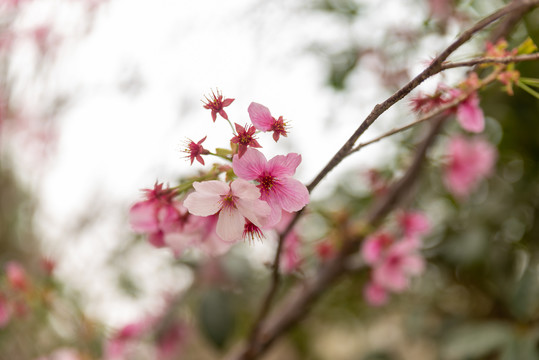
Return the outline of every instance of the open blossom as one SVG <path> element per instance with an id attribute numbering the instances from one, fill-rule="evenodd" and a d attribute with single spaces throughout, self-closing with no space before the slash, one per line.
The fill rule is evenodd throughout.
<path id="1" fill-rule="evenodd" d="M 448 162 L 445 168 L 444 179 L 445 184 L 449 191 L 458 197 L 463 198 L 467 197 L 472 190 L 474 189 L 481 180 L 491 174 L 497 155 L 496 149 L 489 143 L 481 139 L 467 139 L 458 135 L 450 140 L 448 148 Z"/>
<path id="2" fill-rule="evenodd" d="M 281 155 L 275 156 L 271 160 L 267 161 L 264 155 L 259 151 L 255 149 L 248 149 L 241 159 L 236 154 L 233 159 L 233 169 L 236 175 L 241 178 L 247 180 L 257 180 L 261 195 L 260 198 L 268 203 L 271 209 L 271 214 L 267 224 L 268 227 L 277 224 L 281 217 L 282 210 L 290 212 L 295 212 L 301 210 L 309 201 L 309 194 L 307 188 L 300 182 L 292 178 L 298 165 L 301 163 L 301 155 L 295 153 L 291 153 L 285 156 Z"/>
<path id="3" fill-rule="evenodd" d="M 248 112 L 251 120 L 256 129 L 266 132 L 269 131 L 273 131 L 273 139 L 277 142 L 280 136 L 287 137 L 287 124 L 281 116 L 276 120 L 271 114 L 268 108 L 258 103 L 252 102 L 248 108 Z"/>
<path id="4" fill-rule="evenodd" d="M 221 115 L 224 119 L 228 120 L 228 116 L 224 109 L 226 107 L 230 105 L 235 99 L 223 98 L 223 95 L 218 90 L 216 95 L 213 91 L 209 98 L 205 96 L 206 100 L 204 104 L 204 108 L 211 110 L 211 115 L 214 123 L 216 120 L 217 114 Z"/>
<path id="5" fill-rule="evenodd" d="M 387 303 L 389 297 L 386 289 L 379 285 L 373 282 L 369 282 L 364 289 L 364 296 L 368 303 L 373 306 L 381 306 Z"/>
<path id="6" fill-rule="evenodd" d="M 180 203 L 174 200 L 175 192 L 171 189 L 167 188 L 163 188 L 163 184 L 155 184 L 154 189 L 146 189 L 146 200 L 137 203 L 132 206 L 129 212 L 129 220 L 132 227 L 135 232 L 148 234 L 150 243 L 157 247 L 162 247 L 166 245 L 164 239 L 165 233 L 177 230 L 181 215 L 179 209 Z"/>
<path id="7" fill-rule="evenodd" d="M 378 263 L 382 258 L 386 250 L 390 245 L 394 243 L 394 238 L 389 234 L 385 232 L 381 232 L 373 235 L 366 238 L 362 244 L 361 251 L 362 256 L 366 263 L 372 265 Z"/>
<path id="8" fill-rule="evenodd" d="M 373 281 L 384 288 L 396 292 L 404 291 L 408 286 L 410 276 L 417 275 L 423 272 L 425 266 L 424 261 L 417 251 L 418 241 L 410 241 L 402 240 L 392 245 L 387 251 L 383 259 L 374 266 L 373 273 Z"/>
<path id="9" fill-rule="evenodd" d="M 238 144 L 238 156 L 241 158 L 249 146 L 250 147 L 257 148 L 261 148 L 261 146 L 256 139 L 254 135 L 255 131 L 256 131 L 255 127 L 251 126 L 247 126 L 243 127 L 235 122 L 235 126 L 237 135 L 232 138 L 230 142 Z"/>
<path id="10" fill-rule="evenodd" d="M 241 179 L 237 179 L 229 184 L 216 180 L 192 183 L 195 191 L 185 199 L 184 204 L 191 214 L 199 216 L 208 216 L 219 213 L 216 229 L 217 234 L 225 241 L 236 241 L 241 239 L 243 234 L 246 218 L 259 227 L 265 226 L 270 210 L 268 204 L 260 199 L 260 192 L 255 185 Z"/>
<path id="11" fill-rule="evenodd" d="M 411 237 L 420 236 L 426 234 L 430 229 L 430 225 L 428 220 L 424 213 L 417 211 L 413 212 L 409 211 L 411 212 L 406 212 L 399 215 L 398 220 L 399 224 L 403 230 L 404 236 Z"/>
<path id="12" fill-rule="evenodd" d="M 190 159 L 192 165 L 195 159 L 204 166 L 205 164 L 204 160 L 201 155 L 204 155 L 209 154 L 209 151 L 205 149 L 202 145 L 202 143 L 206 140 L 206 136 L 196 143 L 194 141 L 190 140 L 187 144 L 186 149 L 182 151 L 188 154 L 186 157 Z"/>

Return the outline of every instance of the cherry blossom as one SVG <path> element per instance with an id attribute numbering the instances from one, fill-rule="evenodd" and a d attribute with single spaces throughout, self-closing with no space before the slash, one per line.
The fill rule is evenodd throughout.
<path id="1" fill-rule="evenodd" d="M 445 168 L 444 178 L 444 182 L 449 191 L 459 198 L 466 198 L 482 179 L 488 176 L 492 173 L 497 155 L 496 149 L 489 143 L 481 139 L 467 139 L 458 135 L 450 140 L 448 148 L 448 162 Z"/>
<path id="2" fill-rule="evenodd" d="M 258 142 L 254 136 L 255 131 L 256 131 L 255 127 L 251 126 L 247 126 L 243 127 L 235 122 L 236 133 L 238 134 L 231 139 L 231 143 L 235 143 L 238 144 L 238 156 L 241 158 L 249 146 L 250 147 L 257 148 L 261 148 L 261 146 Z"/>
<path id="3" fill-rule="evenodd" d="M 224 119 L 228 120 L 228 114 L 224 111 L 224 107 L 228 106 L 236 99 L 224 98 L 223 99 L 223 95 L 217 89 L 217 95 L 213 91 L 209 98 L 205 96 L 206 101 L 204 104 L 204 108 L 211 110 L 211 115 L 214 123 L 216 120 L 217 114 L 221 115 Z"/>
<path id="4" fill-rule="evenodd" d="M 398 222 L 402 229 L 405 236 L 410 237 L 420 236 L 426 234 L 430 229 L 430 225 L 428 220 L 424 213 L 416 211 L 414 212 L 404 212 L 398 216 Z"/>
<path id="5" fill-rule="evenodd" d="M 368 303 L 373 306 L 381 306 L 387 303 L 389 298 L 388 293 L 383 287 L 373 282 L 369 282 L 364 289 L 364 296 Z"/>
<path id="6" fill-rule="evenodd" d="M 205 164 L 204 160 L 201 155 L 204 155 L 209 154 L 209 151 L 205 149 L 202 145 L 202 144 L 206 139 L 208 137 L 204 137 L 196 143 L 192 140 L 189 140 L 189 141 L 186 147 L 187 148 L 182 151 L 188 154 L 186 157 L 190 159 L 192 165 L 195 159 L 204 166 Z"/>
<path id="7" fill-rule="evenodd" d="M 473 133 L 478 133 L 483 132 L 485 124 L 483 112 L 479 105 L 479 98 L 476 92 L 472 93 L 463 101 L 457 106 L 457 120 L 463 129 Z M 460 93 L 457 94 L 458 90 L 453 90 L 458 96 Z"/>
<path id="8" fill-rule="evenodd" d="M 273 131 L 273 139 L 277 142 L 280 136 L 287 137 L 287 124 L 281 116 L 276 120 L 271 114 L 268 108 L 258 103 L 252 102 L 248 108 L 248 112 L 251 120 L 253 124 L 257 129 L 265 132 L 269 131 Z"/>
<path id="9" fill-rule="evenodd" d="M 261 193 L 260 198 L 268 203 L 271 208 L 271 214 L 266 226 L 270 227 L 278 223 L 281 217 L 282 210 L 290 212 L 295 212 L 301 210 L 309 201 L 309 194 L 307 188 L 300 182 L 291 177 L 294 173 L 301 160 L 301 155 L 295 153 L 291 153 L 285 156 L 281 155 L 276 156 L 267 161 L 264 155 L 259 151 L 255 149 L 248 149 L 241 159 L 236 154 L 233 159 L 233 169 L 236 175 L 245 180 L 256 180 Z"/>
<path id="10" fill-rule="evenodd" d="M 270 213 L 270 209 L 267 203 L 259 199 L 260 197 L 260 192 L 255 185 L 241 179 L 237 179 L 229 184 L 216 180 L 201 182 L 194 182 L 193 186 L 196 190 L 185 199 L 184 204 L 191 214 L 199 216 L 208 216 L 219 213 L 216 229 L 217 234 L 224 240 L 229 242 L 236 241 L 241 239 L 244 231 L 245 219 L 260 227 L 266 225 L 266 219 Z"/>
<path id="11" fill-rule="evenodd" d="M 15 261 L 9 261 L 5 267 L 7 280 L 11 287 L 17 290 L 21 291 L 25 291 L 29 288 L 29 283 L 26 272 L 22 265 Z"/>
<path id="12" fill-rule="evenodd" d="M 373 235 L 366 238 L 362 244 L 361 251 L 362 256 L 366 263 L 372 265 L 378 263 L 382 258 L 386 249 L 395 241 L 390 234 L 385 232 L 381 232 Z"/>
<path id="13" fill-rule="evenodd" d="M 146 200 L 137 203 L 132 206 L 129 212 L 129 219 L 131 226 L 135 232 L 142 233 L 147 233 L 149 236 L 149 242 L 156 247 L 162 247 L 166 245 L 164 238 L 165 233 L 178 230 L 180 217 L 180 210 L 181 204 L 174 200 L 175 192 L 171 189 L 167 188 L 163 188 L 163 184 L 156 183 L 153 189 L 146 189 Z"/>

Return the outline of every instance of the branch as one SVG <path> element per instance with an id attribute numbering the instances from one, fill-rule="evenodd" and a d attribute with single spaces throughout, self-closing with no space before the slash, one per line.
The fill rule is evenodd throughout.
<path id="1" fill-rule="evenodd" d="M 443 70 L 460 67 L 464 67 L 473 66 L 481 64 L 491 64 L 493 63 L 506 64 L 527 61 L 539 60 L 539 53 L 535 53 L 533 54 L 521 55 L 517 56 L 498 58 L 487 57 L 469 60 L 469 61 L 456 62 L 443 64 L 441 68 Z"/>
<path id="2" fill-rule="evenodd" d="M 443 70 L 443 62 L 457 49 L 471 38 L 474 34 L 505 15 L 514 11 L 520 11 L 524 8 L 529 9 L 539 4 L 539 0 L 522 0 L 521 2 L 508 5 L 480 21 L 463 33 L 441 53 L 437 56 L 427 68 L 382 103 L 377 104 L 352 135 L 307 187 L 310 193 L 322 179 L 350 153 L 356 141 L 370 126 L 381 115 L 425 80 Z M 244 359 L 252 359 L 265 350 L 274 339 L 280 335 L 281 331 L 273 331 L 272 339 L 268 341 L 267 335 L 258 335 L 275 296 L 280 281 L 279 262 L 284 240 L 286 236 L 302 214 L 301 210 L 296 214 L 287 228 L 280 236 L 277 251 L 274 259 L 271 285 L 265 297 L 259 313 L 255 321 L 248 343 L 239 358 Z M 330 283 L 343 271 L 342 263 L 332 261 L 333 266 L 328 266 L 326 271 L 314 280 L 317 285 L 312 288 L 311 297 L 303 297 L 306 305 L 322 291 L 325 285 Z M 292 316 L 285 328 L 296 322 L 299 318 Z M 347 244 L 354 242 L 344 244 L 341 254 L 345 255 L 348 248 Z M 265 345 L 259 345 L 260 340 Z"/>
<path id="3" fill-rule="evenodd" d="M 501 69 L 493 71 L 493 72 L 479 83 L 476 87 L 472 87 L 471 90 L 457 97 L 452 101 L 438 108 L 408 124 L 391 130 L 373 139 L 358 145 L 350 151 L 350 154 L 358 151 L 364 147 L 377 142 L 385 138 L 409 129 L 419 124 L 432 119 L 441 114 L 453 108 L 466 99 L 472 93 L 482 87 L 496 80 L 497 77 L 501 71 Z"/>
<path id="4" fill-rule="evenodd" d="M 364 239 L 365 234 L 358 234 L 351 231 L 344 231 L 347 235 L 343 240 L 342 246 L 338 254 L 319 270 L 315 276 L 296 286 L 278 309 L 274 311 L 267 324 L 263 324 L 256 343 L 250 343 L 235 354 L 231 355 L 228 359 L 254 359 L 260 355 L 282 334 L 308 314 L 311 306 L 321 295 L 332 284 L 348 271 L 348 258 L 357 252 L 359 243 Z M 372 207 L 363 221 L 373 225 L 379 224 L 392 209 L 397 206 L 400 200 L 419 175 L 422 163 L 425 158 L 428 149 L 433 143 L 443 123 L 444 117 L 439 116 L 437 121 L 433 125 L 426 137 L 418 148 L 411 165 L 403 177 L 393 184 L 386 195 Z"/>

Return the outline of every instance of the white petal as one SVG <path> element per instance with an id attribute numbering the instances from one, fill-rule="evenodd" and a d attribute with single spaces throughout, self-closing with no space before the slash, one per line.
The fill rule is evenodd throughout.
<path id="1" fill-rule="evenodd" d="M 223 208 L 219 215 L 216 230 L 217 234 L 225 241 L 231 242 L 241 240 L 243 233 L 245 221 L 244 217 L 240 213 L 237 209 L 229 208 Z"/>
<path id="2" fill-rule="evenodd" d="M 188 210 L 191 214 L 199 216 L 208 216 L 212 215 L 216 213 L 220 210 L 221 206 L 220 202 L 221 198 L 219 195 L 210 195 L 202 193 L 194 192 L 189 195 L 184 201 L 184 205 Z"/>
<path id="3" fill-rule="evenodd" d="M 197 182 L 193 182 L 193 186 L 197 192 L 202 193 L 218 195 L 226 195 L 230 192 L 230 188 L 228 184 L 222 181 L 216 180 L 209 180 L 211 181 Z"/>
<path id="4" fill-rule="evenodd" d="M 260 196 L 260 192 L 258 188 L 253 184 L 245 180 L 241 179 L 235 179 L 231 184 L 231 188 L 234 195 L 240 198 L 245 199 L 258 199 Z"/>
<path id="5" fill-rule="evenodd" d="M 262 227 L 266 225 L 269 216 L 271 212 L 270 206 L 264 201 L 256 199 L 254 200 L 237 199 L 236 204 L 237 208 L 241 214 L 243 216 L 250 220 L 251 222 L 259 227 Z"/>

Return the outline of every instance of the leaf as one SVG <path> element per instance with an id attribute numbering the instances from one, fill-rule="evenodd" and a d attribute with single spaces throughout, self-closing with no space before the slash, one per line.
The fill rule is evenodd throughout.
<path id="1" fill-rule="evenodd" d="M 500 350 L 507 345 L 512 336 L 512 328 L 507 324 L 496 322 L 484 323 L 468 324 L 457 327 L 446 336 L 442 345 L 442 358 L 450 360 L 455 359 L 479 358 L 486 355 L 491 352 Z"/>
<path id="2" fill-rule="evenodd" d="M 525 15 L 524 20 L 525 26 L 528 32 L 529 37 L 532 39 L 535 44 L 539 44 L 539 8 L 537 8 Z"/>
<path id="3" fill-rule="evenodd" d="M 537 47 L 533 41 L 529 36 L 518 48 L 518 54 L 530 54 L 537 50 Z"/>
<path id="4" fill-rule="evenodd" d="M 531 95 L 538 99 L 539 99 L 539 93 L 534 90 L 533 89 L 529 87 L 521 81 L 519 80 L 517 83 L 518 86 L 522 89 L 529 93 Z"/>
<path id="5" fill-rule="evenodd" d="M 227 341 L 233 333 L 235 323 L 231 305 L 231 300 L 229 294 L 217 289 L 211 289 L 202 294 L 200 302 L 199 315 L 199 321 L 202 332 L 210 342 L 218 348 L 222 349 Z"/>
<path id="6" fill-rule="evenodd" d="M 232 151 L 229 149 L 220 148 L 216 148 L 215 151 L 218 156 L 225 157 L 232 154 Z"/>

